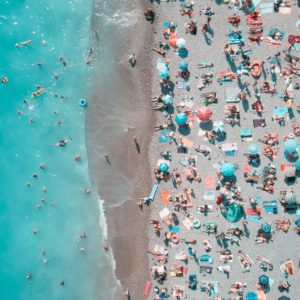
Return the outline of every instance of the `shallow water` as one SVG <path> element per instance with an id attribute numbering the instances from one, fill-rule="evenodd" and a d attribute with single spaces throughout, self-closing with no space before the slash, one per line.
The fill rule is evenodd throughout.
<path id="1" fill-rule="evenodd" d="M 8 77 L 9 83 L 0 85 L 1 103 L 0 148 L 1 183 L 0 196 L 0 263 L 0 291 L 1 299 L 65 299 L 113 299 L 113 293 L 117 283 L 110 278 L 111 266 L 101 247 L 103 232 L 98 223 L 105 223 L 103 217 L 99 219 L 100 212 L 97 194 L 93 192 L 86 196 L 83 188 L 91 186 L 85 144 L 85 109 L 79 106 L 79 98 L 88 98 L 92 68 L 86 65 L 87 53 L 92 44 L 91 26 L 93 7 L 92 0 L 72 0 L 68 1 L 50 0 L 46 2 L 39 0 L 0 1 L 0 51 L 1 55 L 0 74 Z M 46 92 L 37 98 L 31 97 L 37 85 L 45 87 Z M 61 139 L 68 139 L 68 144 L 63 148 L 54 145 Z M 87 239 L 76 242 L 76 237 L 82 232 L 87 232 Z M 15 44 L 28 40 L 33 40 L 31 44 L 17 48 Z M 83 157 L 81 162 L 74 161 L 74 154 L 79 154 Z M 59 59 L 61 55 L 68 62 L 65 68 Z M 25 278 L 28 272 L 32 273 L 31 282 Z M 45 170 L 38 169 L 42 161 L 46 166 Z M 31 232 L 35 226 L 38 231 L 37 236 Z M 86 248 L 86 253 L 80 253 L 80 247 Z M 66 281 L 63 287 L 58 284 L 62 280 Z M 44 266 L 43 259 L 48 259 L 48 264 Z M 57 124 L 58 120 L 63 120 L 62 126 Z M 54 73 L 58 73 L 58 79 L 54 79 Z M 31 187 L 26 186 L 26 182 L 31 182 Z M 43 186 L 47 187 L 47 192 L 43 192 Z M 33 172 L 37 174 L 37 178 L 32 177 Z M 40 254 L 44 247 L 45 255 Z"/>

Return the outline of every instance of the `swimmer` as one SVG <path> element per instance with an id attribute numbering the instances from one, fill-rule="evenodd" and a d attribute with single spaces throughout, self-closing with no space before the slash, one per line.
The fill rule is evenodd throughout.
<path id="1" fill-rule="evenodd" d="M 85 188 L 84 191 L 87 195 L 88 194 L 91 192 L 91 189 L 89 188 Z"/>
<path id="2" fill-rule="evenodd" d="M 62 125 L 63 124 L 63 120 L 58 120 L 57 123 L 57 125 Z"/>
<path id="3" fill-rule="evenodd" d="M 108 245 L 107 244 L 103 244 L 102 246 L 105 251 L 107 252 L 109 249 Z"/>
<path id="4" fill-rule="evenodd" d="M 31 187 L 32 186 L 31 182 L 27 182 L 26 185 L 27 187 Z"/>
<path id="5" fill-rule="evenodd" d="M 38 178 L 38 175 L 35 173 L 33 173 L 32 177 L 34 178 Z"/>
<path id="6" fill-rule="evenodd" d="M 61 280 L 59 283 L 59 285 L 64 286 L 65 283 L 64 280 Z"/>
<path id="7" fill-rule="evenodd" d="M 43 186 L 42 189 L 44 193 L 47 193 L 47 189 L 46 186 Z"/>
<path id="8" fill-rule="evenodd" d="M 19 48 L 19 47 L 27 45 L 31 43 L 32 41 L 33 40 L 29 40 L 15 44 L 15 47 Z"/>
<path id="9" fill-rule="evenodd" d="M 59 58 L 60 61 L 63 65 L 65 68 L 67 66 L 67 62 L 61 55 Z"/>
<path id="10" fill-rule="evenodd" d="M 36 207 L 37 209 L 41 209 L 43 207 L 39 204 L 37 204 Z"/>
<path id="11" fill-rule="evenodd" d="M 3 84 L 9 83 L 8 82 L 8 78 L 5 76 L 3 76 L 1 80 Z"/>
<path id="12" fill-rule="evenodd" d="M 85 248 L 81 247 L 80 250 L 81 253 L 85 253 L 86 252 Z"/>
<path id="13" fill-rule="evenodd" d="M 45 168 L 45 164 L 43 163 L 41 163 L 39 167 L 40 167 L 40 169 L 44 170 Z"/>
<path id="14" fill-rule="evenodd" d="M 78 242 L 82 239 L 86 238 L 87 236 L 85 232 L 84 232 L 80 233 L 81 234 L 77 237 L 76 238 L 77 243 Z"/>
<path id="15" fill-rule="evenodd" d="M 45 248 L 42 248 L 41 250 L 41 254 L 43 257 L 46 253 L 46 252 Z"/>
<path id="16" fill-rule="evenodd" d="M 26 276 L 27 280 L 31 280 L 32 276 L 32 273 L 30 272 L 26 274 L 28 275 Z"/>
<path id="17" fill-rule="evenodd" d="M 78 154 L 76 154 L 74 158 L 75 161 L 80 161 L 81 160 L 81 156 Z"/>
<path id="18" fill-rule="evenodd" d="M 34 235 L 36 235 L 38 231 L 36 227 L 34 227 L 32 231 Z"/>
<path id="19" fill-rule="evenodd" d="M 44 259 L 43 262 L 46 266 L 48 263 L 48 259 Z"/>
<path id="20" fill-rule="evenodd" d="M 42 67 L 42 63 L 41 62 L 37 62 L 36 64 L 38 67 Z"/>
<path id="21" fill-rule="evenodd" d="M 67 146 L 65 145 L 69 142 L 68 141 L 66 138 L 65 140 L 61 140 L 54 145 L 61 147 Z"/>
<path id="22" fill-rule="evenodd" d="M 54 75 L 55 80 L 57 80 L 59 76 L 59 73 L 58 72 L 54 72 L 53 77 Z"/>

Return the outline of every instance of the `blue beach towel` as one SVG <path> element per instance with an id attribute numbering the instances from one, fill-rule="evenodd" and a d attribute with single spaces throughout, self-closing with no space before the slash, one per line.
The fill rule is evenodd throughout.
<path id="1" fill-rule="evenodd" d="M 178 226 L 173 226 L 173 225 L 169 227 L 170 232 L 179 233 L 180 231 L 180 227 Z"/>
<path id="2" fill-rule="evenodd" d="M 250 128 L 243 128 L 245 129 L 240 129 L 240 136 L 243 137 L 251 137 L 252 135 L 252 129 Z"/>
<path id="3" fill-rule="evenodd" d="M 277 200 L 272 200 L 270 201 L 264 201 L 263 204 L 264 211 L 269 214 L 273 214 L 278 212 L 278 209 Z"/>

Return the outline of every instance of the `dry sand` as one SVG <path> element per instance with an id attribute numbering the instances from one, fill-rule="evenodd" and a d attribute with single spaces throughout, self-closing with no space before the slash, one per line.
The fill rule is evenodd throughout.
<path id="1" fill-rule="evenodd" d="M 245 49 L 252 48 L 251 60 L 256 59 L 266 60 L 266 55 L 273 55 L 277 52 L 284 49 L 287 43 L 287 37 L 290 32 L 296 34 L 298 30 L 295 25 L 299 9 L 295 6 L 291 15 L 287 15 L 271 13 L 263 15 L 264 39 L 272 26 L 278 28 L 286 33 L 281 47 L 272 46 L 262 42 L 260 46 L 248 42 L 248 29 L 245 18 L 244 13 L 230 9 L 225 5 L 218 5 L 214 2 L 205 0 L 195 4 L 194 8 L 195 14 L 194 18 L 198 25 L 198 34 L 194 36 L 185 33 L 184 22 L 188 21 L 188 17 L 180 16 L 178 2 L 162 3 L 156 6 L 157 16 L 156 22 L 157 28 L 156 42 L 163 41 L 162 30 L 164 21 L 169 20 L 178 23 L 177 36 L 186 38 L 189 56 L 183 60 L 189 63 L 191 91 L 179 90 L 175 85 L 175 105 L 182 101 L 183 96 L 193 96 L 194 100 L 193 112 L 203 105 L 199 101 L 201 93 L 213 91 L 217 92 L 219 103 L 215 106 L 210 106 L 213 112 L 212 120 L 223 120 L 224 116 L 225 94 L 225 86 L 238 86 L 236 81 L 220 86 L 216 81 L 217 72 L 230 68 L 222 50 L 226 42 L 228 31 L 232 26 L 227 23 L 227 17 L 236 13 L 241 16 L 242 24 L 239 28 L 243 33 L 246 43 Z M 240 135 L 240 127 L 226 126 L 227 137 L 225 142 L 236 142 L 238 146 L 238 155 L 232 158 L 223 156 L 220 149 L 221 143 L 211 144 L 202 137 L 198 136 L 199 125 L 196 119 L 187 138 L 194 140 L 195 146 L 206 145 L 212 148 L 212 161 L 199 156 L 196 165 L 203 180 L 207 175 L 216 175 L 215 163 L 224 159 L 238 164 L 240 168 L 237 173 L 237 186 L 241 187 L 245 205 L 249 207 L 248 199 L 250 195 L 260 195 L 262 199 L 258 207 L 262 207 L 262 201 L 268 200 L 279 199 L 279 191 L 289 188 L 284 181 L 283 175 L 279 168 L 281 163 L 287 162 L 283 156 L 283 137 L 292 131 L 291 121 L 282 127 L 271 121 L 274 105 L 285 106 L 284 102 L 277 95 L 273 97 L 262 93 L 261 98 L 266 111 L 262 114 L 267 123 L 267 128 L 253 128 L 252 120 L 259 117 L 252 111 L 251 106 L 255 99 L 253 88 L 249 87 L 252 95 L 248 97 L 249 107 L 248 111 L 239 103 L 241 110 L 241 128 L 251 127 L 253 131 L 253 142 L 241 142 Z M 261 223 L 249 222 L 250 237 L 242 237 L 240 248 L 236 245 L 230 246 L 234 257 L 229 278 L 216 270 L 216 266 L 223 265 L 219 260 L 219 256 L 215 251 L 220 249 L 214 237 L 209 236 L 200 230 L 187 231 L 180 221 L 185 217 L 179 213 L 181 230 L 179 234 L 180 238 L 193 238 L 197 240 L 197 246 L 191 246 L 197 250 L 197 255 L 206 254 L 201 241 L 208 238 L 214 248 L 210 254 L 214 259 L 212 276 L 204 277 L 199 274 L 199 268 L 197 264 L 190 260 L 188 264 L 188 274 L 196 274 L 200 284 L 204 279 L 220 281 L 220 295 L 226 297 L 231 283 L 238 281 L 243 281 L 248 283 L 247 291 L 255 290 L 254 286 L 260 275 L 265 273 L 257 266 L 256 255 L 261 255 L 272 260 L 274 264 L 274 270 L 266 274 L 275 281 L 271 291 L 267 295 L 267 299 L 277 299 L 284 294 L 291 300 L 300 300 L 299 275 L 287 278 L 291 285 L 290 292 L 280 293 L 277 288 L 278 282 L 285 279 L 279 268 L 279 262 L 290 257 L 297 265 L 299 252 L 299 237 L 293 232 L 295 216 L 284 213 L 280 206 L 278 215 L 268 215 L 263 212 L 263 221 L 269 222 L 284 217 L 291 220 L 292 225 L 289 233 L 275 232 L 274 223 L 271 228 L 274 232 L 274 242 L 256 246 L 254 240 Z M 259 143 L 257 139 L 262 138 L 266 129 L 271 132 L 279 132 L 280 148 L 277 158 L 273 161 L 277 168 L 278 179 L 275 185 L 275 193 L 271 195 L 256 189 L 244 180 L 242 170 L 242 165 L 247 163 L 247 159 L 243 155 L 250 143 L 260 144 L 262 150 L 263 144 Z M 151 209 L 152 218 L 159 219 L 158 213 L 166 206 L 160 201 L 160 191 L 169 189 L 173 195 L 182 191 L 183 187 L 192 187 L 195 193 L 194 206 L 189 211 L 203 223 L 210 221 L 217 222 L 221 231 L 226 231 L 231 225 L 219 212 L 206 215 L 197 214 L 196 209 L 197 205 L 206 203 L 202 199 L 204 186 L 203 182 L 191 184 L 184 180 L 183 184 L 177 190 L 173 187 L 171 182 L 160 182 L 157 195 Z M 158 132 L 154 137 L 150 150 L 152 168 L 155 167 L 161 151 L 171 150 L 172 154 L 171 170 L 179 168 L 183 176 L 183 167 L 177 162 L 186 155 L 179 154 L 175 145 L 166 143 L 158 144 Z M 197 90 L 197 81 L 195 77 L 206 71 L 197 69 L 197 64 L 202 61 L 212 61 L 216 66 L 211 70 L 214 74 L 214 82 L 208 87 L 201 91 Z M 199 8 L 206 5 L 212 7 L 215 11 L 211 24 L 214 34 L 212 45 L 207 45 L 201 31 L 202 24 L 206 21 L 206 16 L 199 16 Z M 241 249 L 250 254 L 254 262 L 250 273 L 243 273 L 237 258 L 237 252 Z M 170 69 L 171 79 L 174 83 L 179 79 L 174 77 L 178 71 L 178 64 L 181 60 L 172 49 L 166 54 L 170 59 Z M 187 253 L 187 245 L 180 244 L 175 247 L 168 248 L 169 254 L 168 270 L 173 263 L 178 261 L 174 260 L 175 254 L 182 252 Z M 198 290 L 194 292 L 186 287 L 187 299 L 209 299 L 206 294 Z M 150 238 L 150 250 L 156 245 L 163 245 L 162 238 L 158 238 L 149 226 L 148 230 Z M 169 278 L 165 285 L 170 290 L 176 284 L 184 285 L 185 278 Z M 153 95 L 160 95 L 159 76 L 155 73 Z M 277 91 L 283 91 L 283 81 L 277 73 Z M 262 157 L 261 168 L 270 162 L 266 157 Z M 166 121 L 161 113 L 158 113 L 160 125 Z M 294 190 L 299 196 L 299 183 L 292 186 Z M 189 154 L 197 154 L 193 149 L 189 149 Z M 260 77 L 259 86 L 263 83 L 263 76 Z M 156 263 L 150 257 L 150 266 Z M 296 100 L 300 92 L 295 91 Z M 153 292 L 148 299 L 155 298 Z M 251 75 L 248 81 L 254 83 Z M 300 116 L 295 113 L 297 122 Z M 267 80 L 270 81 L 270 75 L 267 74 Z M 176 131 L 177 141 L 180 135 Z M 266 63 L 266 70 L 271 65 Z M 241 221 L 237 224 L 242 228 Z M 167 230 L 164 224 L 163 232 Z M 172 204 L 168 208 L 172 211 Z M 294 83 L 300 80 L 293 79 Z M 213 202 L 208 204 L 217 205 Z"/>

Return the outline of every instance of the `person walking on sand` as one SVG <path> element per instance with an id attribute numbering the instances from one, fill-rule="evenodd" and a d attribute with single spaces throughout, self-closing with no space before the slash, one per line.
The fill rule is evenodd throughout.
<path id="1" fill-rule="evenodd" d="M 131 67 L 134 67 L 135 66 L 137 61 L 135 57 L 135 54 L 133 53 L 129 56 L 128 61 L 130 63 Z"/>

